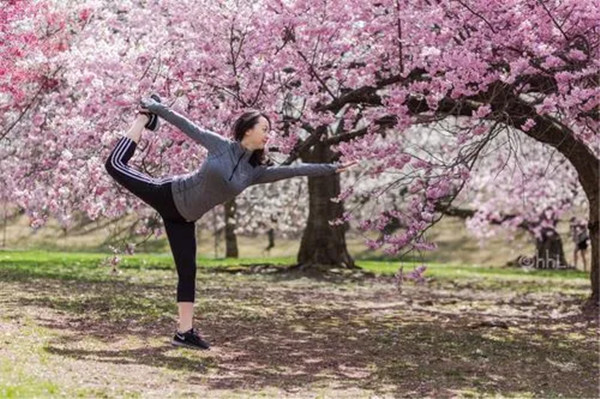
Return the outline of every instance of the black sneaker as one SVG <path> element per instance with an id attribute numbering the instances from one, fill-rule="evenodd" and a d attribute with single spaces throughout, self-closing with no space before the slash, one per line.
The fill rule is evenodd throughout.
<path id="1" fill-rule="evenodd" d="M 194 327 L 186 332 L 182 333 L 177 332 L 170 343 L 175 346 L 180 346 L 192 348 L 197 349 L 209 349 L 210 345 L 206 341 L 205 342 Z"/>
<path id="2" fill-rule="evenodd" d="M 140 111 L 141 114 L 144 114 L 149 116 L 149 120 L 144 127 L 152 131 L 156 131 L 158 129 L 159 121 L 159 116 L 149 111 Z M 150 99 L 151 98 L 160 103 L 161 103 L 161 99 L 157 94 L 154 94 L 150 95 Z"/>

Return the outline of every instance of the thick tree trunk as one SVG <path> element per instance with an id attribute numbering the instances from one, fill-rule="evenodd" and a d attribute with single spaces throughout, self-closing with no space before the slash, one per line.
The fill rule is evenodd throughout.
<path id="1" fill-rule="evenodd" d="M 340 194 L 340 177 L 338 173 L 331 176 L 308 177 L 309 205 L 309 213 L 306 230 L 304 230 L 297 259 L 300 268 L 304 269 L 311 268 L 322 270 L 324 268 L 356 268 L 354 261 L 347 249 L 345 238 L 345 233 L 347 229 L 347 224 L 331 226 L 328 221 L 343 216 L 343 202 L 335 203 L 329 199 Z M 326 163 L 331 161 L 331 150 L 319 142 L 313 147 L 312 152 L 305 156 L 303 160 L 319 163 Z"/>
<path id="2" fill-rule="evenodd" d="M 236 223 L 235 214 L 236 216 L 236 204 L 235 199 L 233 199 L 224 203 L 225 215 L 225 237 L 226 251 L 225 258 L 239 258 L 238 251 L 237 238 L 235 233 Z"/>
<path id="3" fill-rule="evenodd" d="M 535 262 L 534 264 L 536 268 L 547 269 L 557 269 L 568 268 L 569 266 L 565 258 L 562 241 L 560 235 L 553 228 L 547 228 L 542 232 L 542 236 L 540 239 L 536 239 L 536 251 Z"/>
<path id="4" fill-rule="evenodd" d="M 588 226 L 591 243 L 591 270 L 590 275 L 592 287 L 592 294 L 590 298 L 591 305 L 600 306 L 600 246 L 599 223 L 600 204 L 597 197 L 597 201 L 591 202 L 590 201 L 589 222 Z"/>

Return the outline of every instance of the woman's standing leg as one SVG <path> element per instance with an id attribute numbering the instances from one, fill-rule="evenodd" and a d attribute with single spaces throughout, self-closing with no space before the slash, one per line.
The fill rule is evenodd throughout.
<path id="1" fill-rule="evenodd" d="M 176 266 L 178 276 L 177 291 L 177 299 L 179 319 L 177 330 L 171 342 L 174 345 L 191 347 L 197 349 L 210 349 L 210 344 L 204 340 L 197 330 L 193 326 L 196 279 L 196 245 L 195 222 L 187 220 L 181 216 L 177 210 L 172 195 L 171 182 L 162 185 L 164 197 L 163 206 L 159 211 L 162 216 L 167 236 Z"/>
<path id="2" fill-rule="evenodd" d="M 171 342 L 174 345 L 191 347 L 197 349 L 210 349 L 210 344 L 204 340 L 193 326 L 193 319 L 195 295 L 196 265 L 196 248 L 195 223 L 179 219 L 173 219 L 167 216 L 163 218 L 167 235 L 176 265 L 178 277 L 177 294 L 177 299 L 179 314 L 179 326 L 176 333 Z"/>
<path id="3" fill-rule="evenodd" d="M 184 332 L 190 330 L 193 325 L 193 310 L 195 299 L 195 286 L 197 265 L 196 264 L 196 247 L 195 226 L 195 222 L 178 221 L 174 221 L 170 219 L 163 219 L 167 236 L 176 266 L 178 276 L 177 293 L 177 299 L 179 314 L 179 321 L 178 332 Z"/>

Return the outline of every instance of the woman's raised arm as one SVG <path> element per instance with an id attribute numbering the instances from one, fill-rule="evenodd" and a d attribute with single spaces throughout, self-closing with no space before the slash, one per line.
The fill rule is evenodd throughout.
<path id="1" fill-rule="evenodd" d="M 203 128 L 199 127 L 186 117 L 170 108 L 164 104 L 158 102 L 151 98 L 145 98 L 140 101 L 141 106 L 156 114 L 168 122 L 172 124 L 188 136 L 211 152 L 220 152 L 232 142 L 219 134 Z"/>
<path id="2" fill-rule="evenodd" d="M 262 167 L 251 184 L 260 184 L 272 182 L 297 176 L 320 176 L 333 175 L 337 169 L 337 164 L 323 163 L 302 163 L 295 165 L 291 165 Z"/>

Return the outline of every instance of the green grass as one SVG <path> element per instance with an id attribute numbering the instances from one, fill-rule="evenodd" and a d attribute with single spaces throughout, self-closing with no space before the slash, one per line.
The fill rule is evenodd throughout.
<path id="1" fill-rule="evenodd" d="M 406 272 L 411 270 L 418 265 L 425 264 L 427 268 L 426 274 L 431 277 L 456 279 L 478 277 L 521 278 L 525 277 L 540 278 L 573 279 L 587 278 L 587 273 L 582 271 L 569 269 L 549 270 L 537 270 L 517 268 L 489 267 L 462 265 L 451 263 L 423 262 L 407 262 L 399 261 L 395 262 L 379 261 L 357 261 L 357 264 L 367 270 L 380 274 L 394 274 L 400 266 L 404 266 L 404 271 Z"/>
<path id="2" fill-rule="evenodd" d="M 5 398 L 13 398 L 34 397 L 54 395 L 60 392 L 60 388 L 58 384 L 32 376 L 26 372 L 26 368 L 22 365 L 16 364 L 8 359 L 0 359 L 0 376 L 3 376 L 0 380 L 0 397 Z"/>
<path id="3" fill-rule="evenodd" d="M 176 276 L 175 266 L 170 253 L 154 254 L 143 253 L 132 255 L 120 255 L 119 274 L 110 274 L 111 267 L 102 264 L 113 254 L 83 253 L 72 252 L 68 253 L 40 251 L 0 251 L 0 280 L 15 281 L 36 278 L 66 280 L 91 283 L 104 281 L 129 283 L 135 286 L 145 282 L 150 284 L 159 274 L 167 272 L 171 278 Z M 536 270 L 517 268 L 475 266 L 429 262 L 424 276 L 428 279 L 441 282 L 453 282 L 456 289 L 466 284 L 467 288 L 476 286 L 480 289 L 495 290 L 507 285 L 518 291 L 550 291 L 554 289 L 552 281 L 561 281 L 567 293 L 575 285 L 587 284 L 588 278 L 587 273 L 577 270 Z M 247 258 L 228 258 L 218 259 L 198 257 L 197 264 L 200 271 L 222 268 L 233 270 L 242 270 L 254 264 L 269 264 L 284 267 L 295 263 L 295 257 Z M 355 262 L 358 266 L 377 275 L 392 276 L 401 265 L 407 273 L 423 262 L 401 262 L 360 260 Z M 84 301 L 78 306 L 86 306 Z M 153 306 L 147 306 L 145 311 Z"/>
<path id="4" fill-rule="evenodd" d="M 478 277 L 498 277 L 507 279 L 536 278 L 569 279 L 586 279 L 589 273 L 578 270 L 533 270 L 518 268 L 508 268 L 473 266 L 448 263 L 405 261 L 378 261 L 360 260 L 355 263 L 366 270 L 383 275 L 393 275 L 401 265 L 406 272 L 421 264 L 427 264 L 427 276 L 437 278 L 458 279 Z M 70 276 L 76 279 L 83 275 L 94 276 L 93 270 L 97 270 L 101 262 L 113 254 L 106 254 L 75 252 L 15 251 L 0 250 L 0 265 L 4 267 L 16 266 L 24 268 L 41 275 L 46 273 L 57 276 Z M 284 257 L 224 258 L 220 259 L 197 257 L 197 263 L 199 268 L 207 268 L 241 266 L 266 263 L 278 266 L 290 265 L 295 263 L 295 257 Z M 174 264 L 170 253 L 154 254 L 117 255 L 121 258 L 119 269 L 173 269 Z"/>

